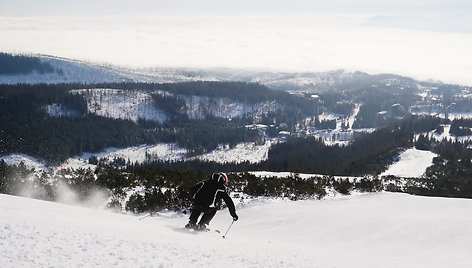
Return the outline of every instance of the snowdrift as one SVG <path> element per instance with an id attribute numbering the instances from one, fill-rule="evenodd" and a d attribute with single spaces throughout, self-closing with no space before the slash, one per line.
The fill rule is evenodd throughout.
<path id="1" fill-rule="evenodd" d="M 193 233 L 181 228 L 187 221 L 186 216 L 167 213 L 141 220 L 136 216 L 122 214 L 12 196 L 0 195 L 0 262 L 2 267 L 255 267 L 472 267 L 470 248 L 472 241 L 472 200 L 416 197 L 403 194 L 380 193 L 369 195 L 359 195 L 319 201 L 301 201 L 261 200 L 237 207 L 240 220 L 235 223 L 225 240 L 217 232 Z M 217 215 L 209 227 L 224 232 L 231 222 L 228 211 L 222 210 Z"/>

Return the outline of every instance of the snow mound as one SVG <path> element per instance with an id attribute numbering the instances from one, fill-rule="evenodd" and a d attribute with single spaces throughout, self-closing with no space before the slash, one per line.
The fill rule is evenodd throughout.
<path id="1" fill-rule="evenodd" d="M 0 195 L 0 261 L 3 267 L 239 267 L 470 267 L 472 263 L 469 246 L 472 242 L 472 214 L 472 200 L 416 197 L 403 194 L 383 193 L 322 201 L 266 201 L 238 207 L 239 221 L 235 222 L 225 240 L 217 232 L 193 233 L 182 229 L 187 217 L 149 217 L 141 220 L 137 217 L 49 202 L 4 195 Z M 228 210 L 219 211 L 209 227 L 225 232 L 231 222 Z"/>
<path id="2" fill-rule="evenodd" d="M 399 156 L 400 160 L 389 167 L 388 170 L 382 173 L 381 176 L 392 175 L 399 177 L 421 177 L 425 172 L 428 167 L 432 165 L 432 159 L 438 155 L 429 151 L 416 150 L 414 147 L 403 152 Z"/>

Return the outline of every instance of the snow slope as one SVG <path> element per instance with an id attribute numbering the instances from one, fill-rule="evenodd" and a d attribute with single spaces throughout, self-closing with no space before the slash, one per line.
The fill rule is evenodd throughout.
<path id="1" fill-rule="evenodd" d="M 389 167 L 388 170 L 382 173 L 381 176 L 388 175 L 392 175 L 400 177 L 421 177 L 429 166 L 431 166 L 433 158 L 437 156 L 437 154 L 427 151 L 418 150 L 414 148 L 412 148 L 403 152 L 399 155 L 400 160 Z"/>
<path id="2" fill-rule="evenodd" d="M 0 196 L 0 262 L 5 268 L 14 267 L 470 267 L 472 260 L 470 245 L 472 241 L 472 213 L 472 200 L 417 197 L 404 194 L 381 193 L 321 201 L 274 201 L 254 202 L 238 207 L 239 221 L 235 223 L 225 239 L 215 232 L 201 233 L 190 233 L 180 228 L 188 221 L 186 217 L 170 213 L 142 220 L 135 216 L 4 195 Z M 210 227 L 225 231 L 231 220 L 227 211 L 219 211 Z"/>

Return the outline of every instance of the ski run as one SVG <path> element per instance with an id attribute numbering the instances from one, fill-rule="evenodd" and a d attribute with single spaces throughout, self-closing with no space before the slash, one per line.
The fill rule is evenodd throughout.
<path id="1" fill-rule="evenodd" d="M 251 202 L 236 206 L 240 217 L 225 238 L 216 232 L 188 232 L 182 228 L 187 221 L 187 215 L 164 212 L 140 220 L 140 216 L 112 212 L 0 194 L 0 263 L 3 268 L 18 267 L 472 267 L 470 248 L 472 241 L 472 200 L 413 196 L 395 193 L 379 193 L 330 198 L 322 200 L 300 201 L 288 201 L 272 199 L 256 199 Z M 227 209 L 218 212 L 209 227 L 213 230 L 225 231 L 232 222 Z"/>

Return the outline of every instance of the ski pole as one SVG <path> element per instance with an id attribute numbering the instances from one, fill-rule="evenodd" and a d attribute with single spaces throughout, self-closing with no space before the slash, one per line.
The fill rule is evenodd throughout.
<path id="1" fill-rule="evenodd" d="M 223 238 L 225 238 L 227 234 L 231 228 L 233 224 L 235 221 L 233 220 L 232 222 L 225 233 L 222 237 Z"/>
<path id="2" fill-rule="evenodd" d="M 148 217 L 152 215 L 150 213 L 144 216 L 139 218 L 139 220 L 143 220 L 143 219 Z"/>

